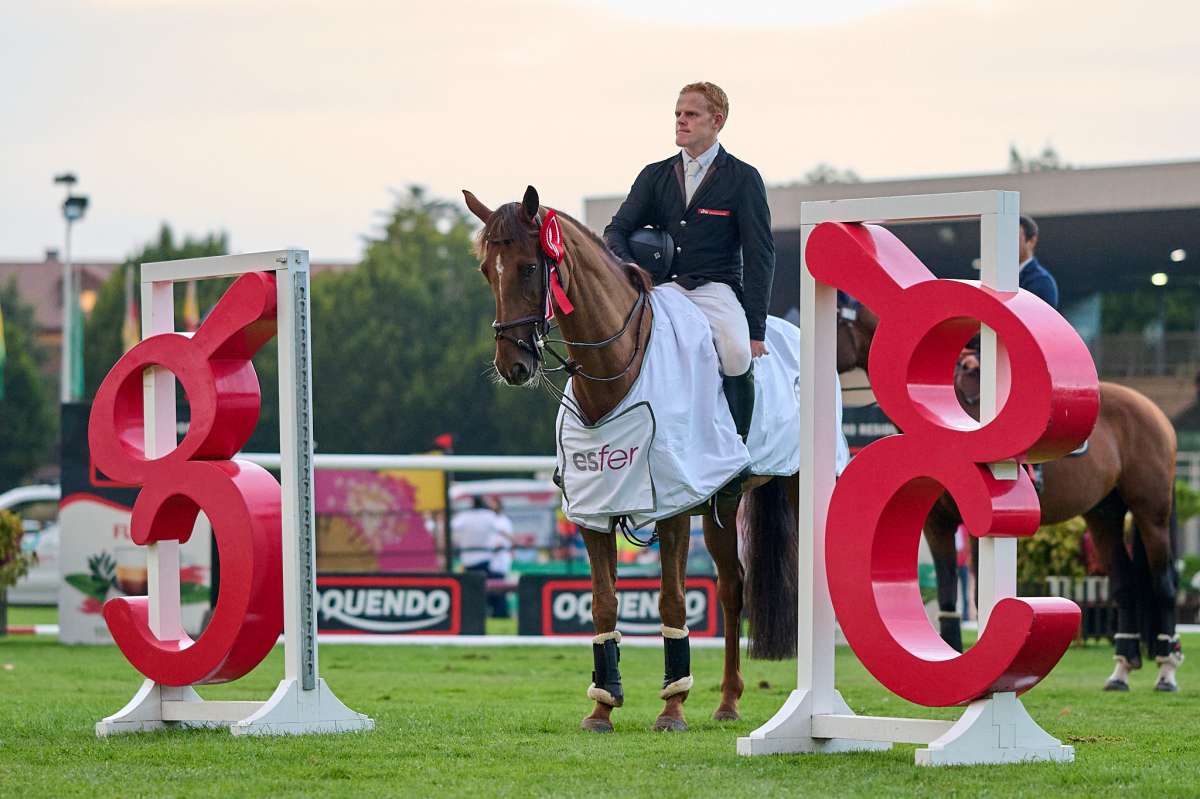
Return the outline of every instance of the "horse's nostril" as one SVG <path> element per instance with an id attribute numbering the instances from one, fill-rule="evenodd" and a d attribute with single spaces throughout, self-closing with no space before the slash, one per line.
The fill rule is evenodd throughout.
<path id="1" fill-rule="evenodd" d="M 520 362 L 513 364 L 510 370 L 510 378 L 512 382 L 518 384 L 523 383 L 528 379 L 529 375 L 528 369 L 522 364 Z"/>

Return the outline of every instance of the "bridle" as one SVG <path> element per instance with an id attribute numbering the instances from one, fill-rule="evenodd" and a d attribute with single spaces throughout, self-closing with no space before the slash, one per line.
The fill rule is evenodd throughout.
<path id="1" fill-rule="evenodd" d="M 960 374 L 968 373 L 969 369 L 964 365 L 967 355 L 973 355 L 978 358 L 978 353 L 970 349 L 964 349 L 955 364 L 955 388 L 957 389 L 958 378 Z M 971 406 L 977 405 L 980 401 L 981 392 L 977 391 L 973 396 L 969 396 L 964 392 L 958 389 L 958 392 L 961 396 L 962 401 Z"/>
<path id="2" fill-rule="evenodd" d="M 841 305 L 837 306 L 836 326 L 839 331 L 845 331 L 855 355 L 855 364 L 858 360 L 858 356 L 864 345 L 865 333 L 859 329 L 859 313 L 857 304 L 851 305 Z M 862 367 L 867 372 L 865 363 Z M 864 390 L 862 389 L 847 389 L 851 390 Z"/>
<path id="3" fill-rule="evenodd" d="M 637 298 L 627 314 L 620 330 L 601 341 L 585 342 L 549 338 L 550 333 L 558 327 L 553 322 L 556 308 L 565 316 L 573 312 L 574 308 L 562 287 L 558 276 L 558 267 L 565 256 L 565 246 L 556 212 L 550 208 L 544 218 L 540 212 L 534 220 L 538 231 L 538 264 L 541 275 L 541 293 L 539 306 L 545 310 L 541 313 L 503 322 L 496 320 L 492 324 L 496 340 L 506 340 L 534 357 L 541 371 L 549 373 L 564 371 L 571 377 L 577 376 L 594 382 L 612 382 L 624 377 L 634 366 L 641 351 L 643 326 L 648 299 L 646 290 L 639 286 Z M 589 349 L 602 349 L 621 339 L 630 328 L 636 314 L 638 318 L 635 345 L 631 357 L 619 373 L 609 376 L 598 376 L 587 373 L 574 359 L 560 355 L 550 345 L 559 345 Z M 531 334 L 528 340 L 512 335 L 508 331 L 527 325 L 531 326 Z M 547 354 L 560 364 L 552 368 L 546 365 Z"/>

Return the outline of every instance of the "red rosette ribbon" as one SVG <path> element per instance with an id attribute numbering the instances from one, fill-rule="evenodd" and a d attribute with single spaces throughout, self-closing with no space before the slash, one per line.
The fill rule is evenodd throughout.
<path id="1" fill-rule="evenodd" d="M 549 271 L 550 295 L 547 299 L 546 320 L 553 317 L 555 304 L 565 316 L 572 313 L 574 308 L 561 285 L 558 275 L 557 268 L 565 256 L 565 246 L 561 227 L 555 211 L 551 209 L 547 213 L 540 230 L 540 240 L 543 251 L 550 260 Z"/>

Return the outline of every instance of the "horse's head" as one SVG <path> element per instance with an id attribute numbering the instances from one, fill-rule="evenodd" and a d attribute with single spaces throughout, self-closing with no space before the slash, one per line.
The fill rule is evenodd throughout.
<path id="1" fill-rule="evenodd" d="M 866 372 L 870 347 L 879 319 L 870 309 L 858 302 L 853 301 L 845 303 L 839 303 L 837 321 L 837 356 L 837 371 L 839 375 L 859 367 Z"/>
<path id="2" fill-rule="evenodd" d="M 954 382 L 956 393 L 961 404 L 968 414 L 978 419 L 981 390 L 980 365 L 979 355 L 977 351 L 970 349 L 964 349 L 960 355 L 955 368 Z"/>
<path id="3" fill-rule="evenodd" d="M 536 189 L 529 185 L 521 202 L 508 203 L 492 212 L 469 191 L 463 191 L 467 206 L 484 224 L 477 241 L 480 269 L 490 285 L 496 304 L 496 320 L 493 325 L 496 333 L 495 369 L 509 385 L 521 385 L 530 381 L 539 370 L 536 334 L 545 323 L 547 280 L 546 265 L 539 238 L 539 201 Z"/>

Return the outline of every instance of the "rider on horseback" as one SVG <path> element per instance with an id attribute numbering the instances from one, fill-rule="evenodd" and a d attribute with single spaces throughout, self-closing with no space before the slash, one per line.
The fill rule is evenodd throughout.
<path id="1" fill-rule="evenodd" d="M 643 262 L 632 252 L 630 236 L 647 224 L 667 232 L 674 241 L 674 253 L 641 265 L 649 268 L 655 282 L 682 293 L 702 311 L 709 323 L 723 374 L 724 391 L 739 435 L 746 439 L 754 407 L 753 359 L 768 353 L 764 341 L 775 257 L 765 186 L 757 169 L 729 154 L 716 140 L 728 117 L 728 100 L 725 92 L 713 83 L 693 83 L 682 88 L 676 106 L 676 144 L 682 148 L 681 153 L 643 168 L 625 200 L 604 232 L 604 240 L 617 256 L 628 262 Z"/>

